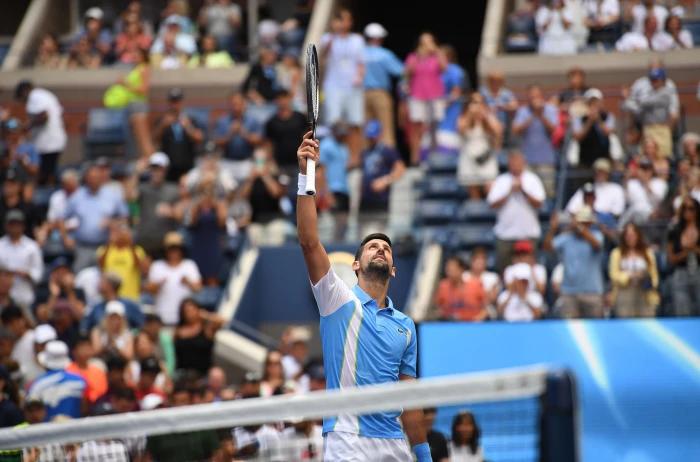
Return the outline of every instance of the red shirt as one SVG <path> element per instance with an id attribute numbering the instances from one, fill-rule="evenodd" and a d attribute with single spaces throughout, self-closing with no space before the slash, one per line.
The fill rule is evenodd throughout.
<path id="1" fill-rule="evenodd" d="M 486 293 L 479 279 L 470 278 L 468 281 L 461 281 L 456 285 L 445 277 L 439 284 L 435 297 L 435 303 L 442 317 L 446 319 L 453 319 L 467 321 L 474 321 L 482 311 L 486 300 Z"/>

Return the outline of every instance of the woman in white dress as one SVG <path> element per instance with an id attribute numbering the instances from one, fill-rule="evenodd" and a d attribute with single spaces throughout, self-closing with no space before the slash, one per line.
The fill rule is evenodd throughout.
<path id="1" fill-rule="evenodd" d="M 574 19 L 570 11 L 566 9 L 562 0 L 552 0 L 551 7 L 541 6 L 537 11 L 535 20 L 539 38 L 538 52 L 541 54 L 551 54 L 555 55 L 568 54 L 575 54 L 577 51 L 577 46 L 575 34 L 572 27 Z"/>
<path id="2" fill-rule="evenodd" d="M 498 174 L 498 162 L 496 152 L 500 147 L 503 133 L 503 127 L 496 117 L 489 109 L 480 93 L 475 92 L 471 94 L 469 102 L 465 106 L 457 124 L 458 131 L 462 139 L 457 175 L 460 183 L 467 188 L 470 200 L 478 200 L 485 197 L 492 182 Z"/>
<path id="3" fill-rule="evenodd" d="M 464 411 L 457 414 L 453 419 L 452 428 L 451 441 L 449 445 L 450 462 L 484 462 L 483 452 L 479 444 L 480 430 L 473 414 L 467 411 Z"/>

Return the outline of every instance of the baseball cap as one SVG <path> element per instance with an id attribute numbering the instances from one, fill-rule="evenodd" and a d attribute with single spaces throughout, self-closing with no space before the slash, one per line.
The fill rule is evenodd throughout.
<path id="1" fill-rule="evenodd" d="M 34 342 L 38 344 L 44 344 L 57 338 L 57 334 L 55 330 L 51 325 L 47 324 L 42 324 L 37 326 L 34 330 Z"/>
<path id="2" fill-rule="evenodd" d="M 182 235 L 174 231 L 166 233 L 164 240 L 164 247 L 183 247 L 184 243 L 184 239 L 183 239 Z"/>
<path id="3" fill-rule="evenodd" d="M 151 356 L 144 359 L 140 362 L 140 368 L 142 373 L 144 372 L 159 373 L 161 370 L 158 360 L 154 357 Z"/>
<path id="4" fill-rule="evenodd" d="M 595 217 L 594 216 L 593 211 L 590 206 L 584 206 L 579 209 L 579 211 L 575 214 L 575 218 L 577 222 L 582 222 L 591 223 L 595 221 Z"/>
<path id="5" fill-rule="evenodd" d="M 112 300 L 107 303 L 105 307 L 105 312 L 107 315 L 116 314 L 121 316 L 125 316 L 125 308 L 123 303 L 117 300 Z"/>
<path id="6" fill-rule="evenodd" d="M 519 253 L 530 253 L 533 251 L 533 247 L 532 243 L 528 240 L 522 240 L 515 242 L 513 246 L 513 251 Z"/>
<path id="7" fill-rule="evenodd" d="M 585 194 L 595 194 L 595 189 L 593 184 L 589 182 L 586 182 L 582 187 L 582 192 Z"/>
<path id="8" fill-rule="evenodd" d="M 512 273 L 513 280 L 529 280 L 532 273 L 530 265 L 526 263 L 518 263 L 512 266 Z"/>
<path id="9" fill-rule="evenodd" d="M 593 164 L 593 169 L 596 170 L 600 170 L 608 172 L 612 171 L 611 170 L 611 164 L 609 160 L 605 158 L 598 158 Z"/>
<path id="10" fill-rule="evenodd" d="M 184 95 L 184 93 L 182 89 L 178 87 L 174 87 L 169 89 L 167 96 L 169 100 L 173 101 L 174 100 L 179 100 L 183 99 Z"/>
<path id="11" fill-rule="evenodd" d="M 596 88 L 590 88 L 583 95 L 585 100 L 588 101 L 592 99 L 596 99 L 601 100 L 603 99 L 603 95 L 602 91 Z"/>
<path id="12" fill-rule="evenodd" d="M 149 166 L 155 166 L 164 168 L 168 167 L 170 162 L 168 157 L 165 153 L 161 152 L 154 152 L 149 158 Z"/>
<path id="13" fill-rule="evenodd" d="M 98 7 L 91 7 L 85 12 L 84 17 L 86 19 L 91 19 L 102 20 L 104 16 L 104 13 L 102 9 Z"/>
<path id="14" fill-rule="evenodd" d="M 666 74 L 665 69 L 661 68 L 654 68 L 649 71 L 649 79 L 652 80 L 662 80 L 666 78 Z"/>
<path id="15" fill-rule="evenodd" d="M 20 210 L 18 209 L 11 209 L 7 214 L 5 218 L 5 223 L 16 222 L 20 222 L 24 223 L 25 221 L 25 217 L 24 213 Z"/>
<path id="16" fill-rule="evenodd" d="M 302 326 L 291 328 L 289 336 L 289 340 L 291 343 L 302 342 L 308 342 L 311 338 L 311 334 L 310 330 L 306 327 Z"/>
<path id="17" fill-rule="evenodd" d="M 388 34 L 385 28 L 380 24 L 375 22 L 367 25 L 364 30 L 364 35 L 369 38 L 378 39 L 385 38 Z"/>
<path id="18" fill-rule="evenodd" d="M 381 121 L 374 119 L 368 122 L 365 127 L 365 136 L 369 138 L 376 138 L 381 134 L 382 128 Z"/>

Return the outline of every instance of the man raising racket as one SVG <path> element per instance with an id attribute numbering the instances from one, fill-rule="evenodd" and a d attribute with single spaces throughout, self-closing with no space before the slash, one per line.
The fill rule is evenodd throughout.
<path id="1" fill-rule="evenodd" d="M 356 253 L 353 268 L 358 278 L 358 284 L 351 290 L 331 268 L 328 256 L 318 237 L 315 198 L 306 194 L 306 176 L 300 173 L 298 183 L 297 210 L 298 235 L 316 301 L 321 315 L 320 326 L 327 385 L 327 389 L 338 389 L 412 379 L 416 377 L 417 340 L 414 322 L 395 308 L 387 295 L 390 279 L 395 276 L 391 240 L 382 233 L 370 234 L 363 239 Z M 421 409 L 402 412 L 386 412 L 360 416 L 346 414 L 324 419 L 324 461 L 411 461 L 413 457 L 404 436 L 404 430 L 419 462 L 431 461 Z M 311 138 L 313 132 L 307 132 L 297 152 L 300 172 L 306 172 L 307 159 L 319 161 L 318 141 Z"/>

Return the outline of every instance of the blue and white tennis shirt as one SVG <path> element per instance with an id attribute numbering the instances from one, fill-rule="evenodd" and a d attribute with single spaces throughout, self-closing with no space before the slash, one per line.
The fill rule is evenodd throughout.
<path id="1" fill-rule="evenodd" d="M 393 307 L 392 301 L 388 298 L 387 307 L 379 310 L 377 303 L 357 285 L 351 290 L 331 269 L 312 289 L 321 314 L 320 329 L 328 390 L 399 381 L 399 374 L 416 377 L 417 342 L 414 321 Z M 324 419 L 323 434 L 334 431 L 351 433 L 373 438 L 405 438 L 398 420 L 400 410 L 360 416 L 346 414 Z"/>

